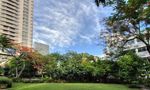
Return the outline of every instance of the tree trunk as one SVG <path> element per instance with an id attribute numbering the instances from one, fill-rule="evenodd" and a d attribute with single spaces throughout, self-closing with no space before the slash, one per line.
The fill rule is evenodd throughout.
<path id="1" fill-rule="evenodd" d="M 22 69 L 21 68 L 20 72 L 16 66 L 16 78 L 19 78 L 24 70 L 26 65 L 25 64 L 24 62 Z"/>
<path id="2" fill-rule="evenodd" d="M 24 63 L 22 68 L 18 75 L 18 79 L 19 78 L 24 70 L 26 65 L 24 64 L 26 63 Z"/>
<path id="3" fill-rule="evenodd" d="M 147 45 L 147 50 L 149 53 L 150 55 L 150 45 Z"/>
<path id="4" fill-rule="evenodd" d="M 18 75 L 18 71 L 17 66 L 15 70 L 16 70 L 16 76 L 15 76 L 17 79 Z"/>

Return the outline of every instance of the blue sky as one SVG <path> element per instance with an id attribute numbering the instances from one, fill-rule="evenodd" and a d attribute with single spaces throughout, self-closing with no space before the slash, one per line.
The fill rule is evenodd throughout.
<path id="1" fill-rule="evenodd" d="M 102 21 L 101 21 L 104 17 L 109 16 L 111 11 L 112 11 L 110 7 L 96 7 L 94 0 L 43 0 L 45 1 L 39 0 L 35 0 L 34 15 L 34 32 L 33 36 L 35 41 L 43 43 L 48 44 L 50 48 L 50 52 L 57 52 L 64 53 L 70 50 L 72 51 L 81 52 L 85 52 L 89 53 L 93 55 L 99 55 L 103 54 L 103 52 L 104 46 L 98 45 L 99 42 L 98 37 L 100 30 L 104 28 Z"/>

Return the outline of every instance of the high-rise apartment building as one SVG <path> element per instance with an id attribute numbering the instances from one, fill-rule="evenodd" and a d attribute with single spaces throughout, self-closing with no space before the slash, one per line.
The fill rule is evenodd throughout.
<path id="1" fill-rule="evenodd" d="M 123 51 L 127 52 L 125 51 L 131 51 L 135 53 L 139 56 L 143 58 L 150 58 L 150 54 L 148 53 L 146 45 L 141 41 L 137 39 L 132 39 L 135 37 L 130 37 L 128 42 L 123 46 Z M 116 51 L 115 52 L 118 50 L 116 46 L 117 46 L 117 43 L 115 47 L 112 46 L 114 45 L 111 45 L 107 44 L 106 51 L 106 52 L 108 55 L 105 56 L 107 57 L 108 56 L 109 57 L 109 53 L 110 55 L 112 51 Z M 106 40 L 108 41 L 106 42 L 114 42 L 116 40 L 117 41 L 115 36 L 112 36 L 115 35 L 117 34 L 115 33 L 111 34 L 113 35 L 111 36 L 107 36 Z M 121 44 L 121 41 L 120 42 Z"/>
<path id="2" fill-rule="evenodd" d="M 3 34 L 7 36 L 13 41 L 16 43 L 20 44 L 27 47 L 32 47 L 32 39 L 33 23 L 33 0 L 0 0 L 0 34 Z"/>

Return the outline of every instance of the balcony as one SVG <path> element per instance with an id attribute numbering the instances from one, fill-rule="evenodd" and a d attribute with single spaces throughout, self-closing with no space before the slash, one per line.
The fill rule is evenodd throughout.
<path id="1" fill-rule="evenodd" d="M 19 2 L 18 2 L 14 0 L 2 0 L 3 3 L 7 3 L 18 8 L 19 6 Z"/>
<path id="2" fill-rule="evenodd" d="M 9 24 L 5 22 L 0 22 L 1 24 L 12 28 L 18 28 L 16 26 Z"/>
<path id="3" fill-rule="evenodd" d="M 1 21 L 6 22 L 7 22 L 13 25 L 18 26 L 18 23 L 15 21 L 10 20 L 6 18 L 2 18 Z"/>
<path id="4" fill-rule="evenodd" d="M 149 55 L 148 51 L 144 51 L 142 52 L 138 52 L 137 55 L 144 58 L 145 57 L 150 57 L 150 53 Z"/>

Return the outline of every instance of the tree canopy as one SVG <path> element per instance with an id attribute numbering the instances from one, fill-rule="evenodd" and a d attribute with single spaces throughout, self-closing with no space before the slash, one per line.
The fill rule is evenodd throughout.
<path id="1" fill-rule="evenodd" d="M 4 35 L 0 35 L 0 48 L 2 51 L 6 50 L 6 49 L 11 47 L 12 45 L 11 41 L 8 37 Z"/>
<path id="2" fill-rule="evenodd" d="M 144 44 L 145 44 L 146 48 L 150 55 L 150 5 L 148 4 L 150 1 L 150 0 L 115 0 L 117 1 L 112 0 L 108 0 L 110 6 L 111 5 L 112 5 L 114 12 L 107 18 L 105 20 L 107 26 L 106 29 L 101 35 L 105 35 L 106 42 L 109 47 L 118 48 L 122 49 L 125 48 L 126 43 L 134 39 L 136 39 L 140 41 Z M 117 48 L 115 52 L 118 51 Z"/>

